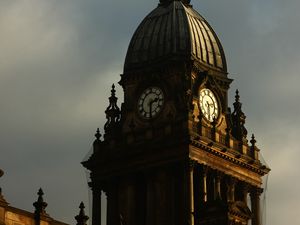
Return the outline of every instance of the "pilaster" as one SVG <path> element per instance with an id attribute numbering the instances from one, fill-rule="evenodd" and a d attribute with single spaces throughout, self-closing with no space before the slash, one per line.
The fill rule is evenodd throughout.
<path id="1" fill-rule="evenodd" d="M 92 225 L 101 225 L 101 189 L 96 187 L 93 187 L 92 190 L 92 196 L 93 194 L 92 201 Z"/>
<path id="2" fill-rule="evenodd" d="M 262 189 L 254 187 L 253 187 L 250 193 L 251 201 L 251 207 L 253 215 L 252 220 L 252 225 L 261 225 L 261 221 L 260 204 L 260 196 L 262 192 Z"/>

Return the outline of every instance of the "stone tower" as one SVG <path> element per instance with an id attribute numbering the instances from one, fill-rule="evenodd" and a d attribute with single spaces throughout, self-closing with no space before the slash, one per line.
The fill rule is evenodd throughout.
<path id="1" fill-rule="evenodd" d="M 98 128 L 93 146 L 93 153 L 89 159 L 81 164 L 90 171 L 91 182 L 89 184 L 93 192 L 93 206 L 92 225 L 101 225 L 101 192 L 107 195 L 107 225 L 247 225 L 249 220 L 255 225 L 260 225 L 260 196 L 263 176 L 270 170 L 260 162 L 259 154 L 254 135 L 248 144 L 245 117 L 237 90 L 232 111 L 228 106 L 228 91 L 231 81 L 228 77 L 225 55 L 219 39 L 209 24 L 190 4 L 190 0 L 161 0 L 158 5 L 141 23 L 135 32 L 130 42 L 124 66 L 124 70 L 119 83 L 124 91 L 124 103 L 118 108 L 115 86 L 112 87 L 109 105 L 105 112 L 107 121 L 104 127 L 105 133 L 103 139 Z"/>

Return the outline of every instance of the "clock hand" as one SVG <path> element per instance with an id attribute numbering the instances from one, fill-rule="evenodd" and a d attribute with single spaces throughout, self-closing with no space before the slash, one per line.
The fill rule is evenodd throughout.
<path id="1" fill-rule="evenodd" d="M 208 112 L 208 119 L 211 120 L 211 119 L 210 116 L 211 118 L 210 107 L 211 105 L 213 105 L 208 103 L 210 102 L 206 101 L 206 104 Z"/>
<path id="2" fill-rule="evenodd" d="M 152 107 L 153 103 L 158 102 L 159 99 L 156 97 L 154 100 L 150 99 L 149 104 L 150 118 L 152 118 Z"/>
<path id="3" fill-rule="evenodd" d="M 159 100 L 157 96 L 152 102 L 152 104 L 156 102 L 159 102 L 157 101 Z"/>

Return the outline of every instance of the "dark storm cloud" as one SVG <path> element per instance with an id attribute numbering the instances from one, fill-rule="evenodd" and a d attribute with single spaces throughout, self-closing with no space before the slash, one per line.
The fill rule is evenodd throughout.
<path id="1" fill-rule="evenodd" d="M 87 188 L 84 171 L 79 163 L 90 149 L 96 127 L 102 127 L 105 121 L 104 113 L 111 84 L 118 82 L 130 38 L 139 23 L 157 4 L 159 0 L 147 1 L 130 0 L 126 1 L 72 0 L 74 1 L 48 0 L 2 0 L 0 4 L 0 115 L 1 157 L 0 166 L 7 173 L 0 180 L 6 199 L 14 205 L 32 211 L 31 203 L 37 198 L 35 193 L 40 186 L 44 187 L 50 215 L 74 224 L 73 215 L 77 213 L 77 205 L 82 200 L 88 202 Z M 238 0 L 215 1 L 207 0 L 199 1 L 193 0 L 192 4 L 210 23 L 220 38 L 226 53 L 230 75 L 234 80 L 230 93 L 232 102 L 235 88 L 240 88 L 243 108 L 247 116 L 247 126 L 250 133 L 255 133 L 263 155 L 272 169 L 268 189 L 267 218 L 268 224 L 280 225 L 287 221 L 297 224 L 297 218 L 295 214 L 299 209 L 299 181 L 295 180 L 299 171 L 296 165 L 300 155 L 297 145 L 300 107 L 298 103 L 300 95 L 298 66 L 300 58 L 300 45 L 299 12 L 300 2 L 293 0 L 242 1 Z M 120 99 L 122 99 L 121 89 L 117 89 Z"/>

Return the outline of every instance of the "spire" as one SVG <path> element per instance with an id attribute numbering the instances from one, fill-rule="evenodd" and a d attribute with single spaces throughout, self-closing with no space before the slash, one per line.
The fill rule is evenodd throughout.
<path id="1" fill-rule="evenodd" d="M 242 104 L 240 101 L 240 97 L 239 92 L 240 91 L 236 90 L 235 101 L 233 104 L 234 108 L 234 111 L 231 116 L 232 116 L 232 134 L 237 140 L 242 141 L 246 141 L 247 133 L 247 131 L 244 125 L 245 125 L 246 116 L 245 115 L 242 110 Z"/>
<path id="2" fill-rule="evenodd" d="M 235 101 L 236 103 L 240 102 L 239 90 L 238 89 L 236 90 Z"/>
<path id="3" fill-rule="evenodd" d="M 35 215 L 46 214 L 45 208 L 46 208 L 48 204 L 45 201 L 44 203 L 43 196 L 44 194 L 42 189 L 40 188 L 37 194 L 38 194 L 38 199 L 37 201 L 33 203 L 33 205 L 35 208 Z"/>
<path id="4" fill-rule="evenodd" d="M 109 98 L 109 105 L 106 110 L 105 112 L 107 120 L 104 127 L 106 137 L 108 133 L 113 133 L 117 126 L 120 121 L 120 117 L 121 115 L 119 107 L 117 105 L 117 101 L 118 99 L 115 94 L 116 92 L 115 87 L 114 83 L 112 86 L 111 95 Z"/>
<path id="5" fill-rule="evenodd" d="M 102 134 L 101 136 L 100 130 L 101 129 L 97 128 L 95 135 L 94 135 L 96 139 L 94 140 L 93 144 L 93 148 L 94 152 L 99 152 L 101 148 L 100 146 L 102 142 L 100 138 L 101 138 Z"/>
<path id="6" fill-rule="evenodd" d="M 89 218 L 89 217 L 85 215 L 84 207 L 85 209 L 85 207 L 83 202 L 81 202 L 79 207 L 80 209 L 80 211 L 78 215 L 76 217 L 75 215 L 76 222 L 77 220 L 77 225 L 86 225 L 86 223 Z"/>

